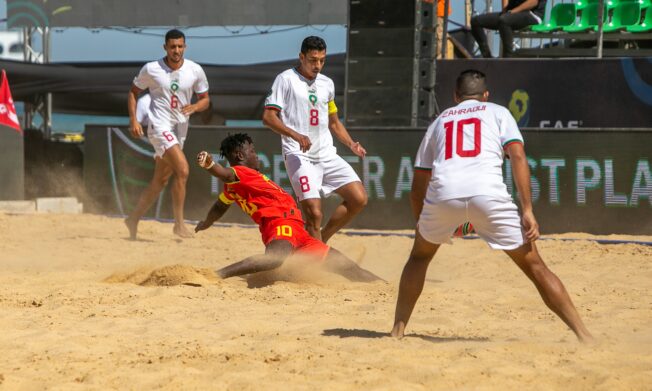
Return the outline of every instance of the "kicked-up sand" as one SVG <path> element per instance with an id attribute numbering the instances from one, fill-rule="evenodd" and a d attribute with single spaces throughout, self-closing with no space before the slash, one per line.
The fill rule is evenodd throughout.
<path id="1" fill-rule="evenodd" d="M 453 246 L 443 246 L 431 264 L 423 292 L 402 340 L 390 338 L 399 278 L 413 241 L 409 237 L 336 235 L 330 244 L 389 282 L 385 283 L 353 283 L 300 261 L 290 262 L 280 270 L 247 278 L 217 279 L 214 270 L 264 250 L 256 228 L 216 227 L 183 241 L 174 237 L 171 224 L 141 221 L 139 241 L 130 241 L 121 219 L 92 215 L 0 215 L 0 390 L 120 389 L 217 390 L 652 390 L 652 247 L 641 244 L 597 244 L 588 234 L 567 234 L 537 243 L 547 265 L 562 279 L 597 344 L 589 346 L 579 344 L 570 330 L 546 308 L 533 285 L 502 252 L 492 251 L 483 241 L 455 239 Z M 652 236 L 612 236 L 604 238 L 652 242 Z"/>

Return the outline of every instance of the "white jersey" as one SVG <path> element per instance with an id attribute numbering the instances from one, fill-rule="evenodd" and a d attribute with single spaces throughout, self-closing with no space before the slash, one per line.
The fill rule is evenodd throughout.
<path id="1" fill-rule="evenodd" d="M 432 169 L 432 175 L 427 195 L 427 200 L 434 202 L 456 198 L 471 197 L 481 195 L 510 198 L 503 180 L 502 169 L 505 147 L 512 142 L 524 143 L 522 136 L 515 121 L 509 111 L 502 106 L 487 102 L 480 102 L 476 100 L 466 100 L 454 107 L 445 110 L 429 127 L 419 149 L 415 162 L 415 168 Z"/>
<path id="2" fill-rule="evenodd" d="M 265 101 L 265 108 L 280 111 L 280 118 L 285 125 L 299 133 L 310 138 L 312 145 L 309 151 L 302 153 L 298 142 L 287 136 L 282 136 L 282 149 L 283 155 L 292 154 L 304 156 L 312 160 L 322 160 L 336 155 L 336 149 L 333 144 L 332 136 L 328 126 L 329 122 L 329 113 L 337 113 L 334 103 L 334 85 L 333 80 L 319 73 L 313 81 L 302 76 L 294 67 L 283 72 L 276 77 L 271 90 Z"/>
<path id="3" fill-rule="evenodd" d="M 153 128 L 158 131 L 170 131 L 177 124 L 188 122 L 188 117 L 182 113 L 182 107 L 191 103 L 193 92 L 199 94 L 207 92 L 209 87 L 206 76 L 201 66 L 191 60 L 185 59 L 181 67 L 177 70 L 173 70 L 165 64 L 164 59 L 147 63 L 142 68 L 139 73 L 134 79 L 133 84 L 140 89 L 149 89 L 151 100 L 148 116 Z"/>

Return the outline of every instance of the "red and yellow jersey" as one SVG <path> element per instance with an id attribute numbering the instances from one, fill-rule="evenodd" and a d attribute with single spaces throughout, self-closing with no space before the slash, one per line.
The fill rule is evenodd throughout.
<path id="1" fill-rule="evenodd" d="M 225 183 L 224 190 L 219 196 L 220 200 L 226 204 L 237 203 L 243 211 L 249 215 L 256 223 L 260 225 L 263 219 L 278 218 L 283 218 L 302 221 L 302 216 L 293 198 L 279 186 L 263 174 L 253 169 L 243 166 L 234 166 L 230 168 L 234 170 L 237 179 L 235 182 Z"/>

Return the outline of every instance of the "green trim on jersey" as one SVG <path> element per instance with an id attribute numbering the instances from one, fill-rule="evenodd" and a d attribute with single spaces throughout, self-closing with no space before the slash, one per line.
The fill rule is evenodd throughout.
<path id="1" fill-rule="evenodd" d="M 419 170 L 432 171 L 432 168 L 428 168 L 415 166 L 414 168 Z"/>
<path id="2" fill-rule="evenodd" d="M 271 107 L 274 108 L 278 108 L 277 109 L 282 111 L 282 107 L 278 105 L 274 104 L 267 104 L 266 103 L 265 108 Z"/>
<path id="3" fill-rule="evenodd" d="M 511 139 L 503 143 L 502 147 L 504 148 L 508 145 L 514 142 L 517 142 L 523 144 L 523 141 L 520 139 Z"/>

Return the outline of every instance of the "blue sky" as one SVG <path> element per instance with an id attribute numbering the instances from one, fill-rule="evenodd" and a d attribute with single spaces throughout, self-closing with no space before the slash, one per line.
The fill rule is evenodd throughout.
<path id="1" fill-rule="evenodd" d="M 294 58 L 298 56 L 300 43 L 306 35 L 319 35 L 325 39 L 329 48 L 328 53 L 343 53 L 346 49 L 346 28 L 342 25 L 324 25 L 307 27 L 279 26 L 240 26 L 218 27 L 199 27 L 182 29 L 188 35 L 186 57 L 202 63 L 217 64 L 245 64 L 274 61 Z M 52 54 L 52 62 L 79 61 L 148 61 L 163 55 L 163 36 L 168 27 L 163 28 L 144 28 L 140 30 L 120 28 L 110 29 L 65 28 L 53 29 L 51 34 Z M 459 0 L 452 0 L 453 8 L 452 20 L 463 23 L 464 15 L 462 7 L 454 7 Z M 0 0 L 0 18 L 6 18 L 6 0 Z M 1 29 L 7 24 L 0 24 Z"/>

